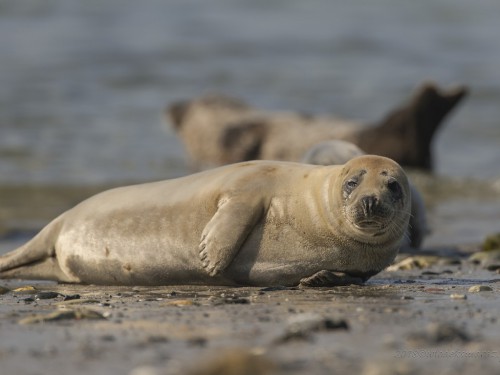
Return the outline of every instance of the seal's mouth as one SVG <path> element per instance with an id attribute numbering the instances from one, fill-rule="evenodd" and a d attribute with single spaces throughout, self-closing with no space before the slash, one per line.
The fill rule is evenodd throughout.
<path id="1" fill-rule="evenodd" d="M 367 220 L 362 220 L 354 222 L 352 222 L 353 226 L 359 230 L 364 232 L 367 233 L 374 233 L 375 235 L 379 235 L 383 233 L 387 227 L 386 223 L 379 221 L 371 219 L 365 219 Z"/>

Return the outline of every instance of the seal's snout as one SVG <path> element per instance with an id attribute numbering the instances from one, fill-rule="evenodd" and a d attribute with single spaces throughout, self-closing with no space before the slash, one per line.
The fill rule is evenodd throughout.
<path id="1" fill-rule="evenodd" d="M 377 197 L 374 195 L 368 195 L 361 198 L 361 205 L 363 209 L 364 214 L 367 218 L 373 215 L 374 211 L 378 205 L 379 201 Z"/>

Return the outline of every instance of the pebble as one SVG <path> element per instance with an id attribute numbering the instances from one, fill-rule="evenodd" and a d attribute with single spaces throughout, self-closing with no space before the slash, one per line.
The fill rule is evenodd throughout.
<path id="1" fill-rule="evenodd" d="M 82 297 L 78 294 L 73 294 L 75 295 L 65 295 L 63 301 L 67 301 L 80 299 Z"/>
<path id="2" fill-rule="evenodd" d="M 500 248 L 499 250 L 495 250 L 483 251 L 477 252 L 471 255 L 468 259 L 471 262 L 479 265 L 486 269 L 492 270 L 493 271 L 500 268 Z"/>
<path id="3" fill-rule="evenodd" d="M 52 299 L 57 298 L 60 294 L 56 292 L 53 292 L 49 291 L 47 292 L 39 292 L 35 294 L 34 298 L 37 300 L 48 299 Z"/>
<path id="4" fill-rule="evenodd" d="M 463 300 L 467 299 L 467 296 L 464 294 L 460 294 L 452 293 L 454 294 L 450 294 L 450 298 L 452 299 Z"/>
<path id="5" fill-rule="evenodd" d="M 14 292 L 18 294 L 35 294 L 39 291 L 33 286 L 24 286 L 12 290 L 12 292 Z"/>
<path id="6" fill-rule="evenodd" d="M 100 304 L 101 302 L 100 300 L 94 299 L 70 299 L 72 300 L 63 301 L 65 300 L 54 303 L 57 305 L 66 306 L 76 305 L 91 304 Z"/>
<path id="7" fill-rule="evenodd" d="M 387 271 L 412 270 L 426 268 L 438 263 L 441 257 L 435 256 L 411 256 L 387 268 Z"/>
<path id="8" fill-rule="evenodd" d="M 249 350 L 245 349 L 233 349 L 223 351 L 215 355 L 211 358 L 202 361 L 195 366 L 192 370 L 187 372 L 188 375 L 256 375 L 254 374 L 265 375 L 276 374 L 277 368 L 276 364 L 265 356 L 261 354 L 256 354 Z"/>
<path id="9" fill-rule="evenodd" d="M 5 287 L 1 286 L 0 287 L 0 295 L 7 293 L 11 290 Z"/>
<path id="10" fill-rule="evenodd" d="M 403 361 L 399 361 L 395 362 L 370 362 L 366 364 L 363 370 L 362 375 L 414 375 L 420 373 L 413 365 L 407 362 Z"/>
<path id="11" fill-rule="evenodd" d="M 407 340 L 420 345 L 434 345 L 455 342 L 459 342 L 463 343 L 471 341 L 469 335 L 462 329 L 451 323 L 431 323 L 426 327 L 424 331 L 412 332 L 407 335 Z"/>
<path id="12" fill-rule="evenodd" d="M 486 291 L 490 291 L 494 290 L 489 286 L 485 285 L 473 285 L 475 286 L 471 286 L 468 291 L 472 293 L 474 293 Z"/>
<path id="13" fill-rule="evenodd" d="M 325 318 L 320 315 L 312 313 L 302 313 L 304 314 L 293 315 L 289 320 L 284 333 L 275 341 L 280 342 L 286 342 L 295 339 L 310 339 L 313 332 L 339 330 L 349 330 L 348 322 L 344 319 L 340 318 L 337 319 Z"/>
<path id="14" fill-rule="evenodd" d="M 206 338 L 202 337 L 193 337 L 187 340 L 187 342 L 188 346 L 193 347 L 204 347 L 206 346 L 208 341 Z"/>
<path id="15" fill-rule="evenodd" d="M 174 300 L 163 303 L 161 306 L 175 306 L 179 307 L 186 306 L 191 306 L 196 305 L 194 306 L 199 306 L 199 303 L 197 303 L 192 300 L 183 299 L 181 300 Z"/>
<path id="16" fill-rule="evenodd" d="M 236 296 L 226 297 L 218 297 L 212 296 L 208 298 L 208 300 L 213 306 L 228 304 L 249 304 L 250 300 L 247 298 L 240 297 Z"/>
<path id="17" fill-rule="evenodd" d="M 36 314 L 19 320 L 18 324 L 32 324 L 52 321 L 67 320 L 76 320 L 89 319 L 93 320 L 102 319 L 106 318 L 99 312 L 87 309 L 77 309 L 75 310 L 71 310 L 57 311 L 47 314 Z"/>
<path id="18" fill-rule="evenodd" d="M 134 368 L 131 372 L 130 370 L 129 375 L 160 375 L 161 373 L 159 370 L 151 366 L 143 365 L 145 366 L 141 366 Z"/>
<path id="19" fill-rule="evenodd" d="M 491 264 L 485 267 L 489 271 L 496 271 L 500 270 L 500 263 L 496 264 Z"/>

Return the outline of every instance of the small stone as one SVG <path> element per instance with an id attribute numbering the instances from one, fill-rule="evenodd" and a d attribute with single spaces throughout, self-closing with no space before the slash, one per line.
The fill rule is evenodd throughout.
<path id="1" fill-rule="evenodd" d="M 151 366 L 143 365 L 145 366 L 141 366 L 134 368 L 131 372 L 130 370 L 129 375 L 157 375 L 161 374 L 159 370 Z"/>
<path id="2" fill-rule="evenodd" d="M 494 290 L 489 286 L 485 285 L 473 285 L 475 286 L 471 286 L 468 291 L 472 293 L 482 292 L 486 291 L 490 291 Z"/>
<path id="3" fill-rule="evenodd" d="M 184 299 L 180 300 L 175 300 L 169 301 L 161 305 L 164 306 L 175 306 L 179 307 L 186 306 L 200 305 L 191 300 Z"/>
<path id="4" fill-rule="evenodd" d="M 235 296 L 231 297 L 218 297 L 212 296 L 208 298 L 208 300 L 212 305 L 217 306 L 227 304 L 249 304 L 250 302 L 249 298 L 244 298 Z"/>
<path id="5" fill-rule="evenodd" d="M 79 299 L 73 299 L 60 301 L 55 303 L 56 305 L 67 306 L 75 305 L 92 304 L 100 304 L 101 302 L 100 300 L 90 299 L 81 299 L 77 298 Z"/>
<path id="6" fill-rule="evenodd" d="M 79 294 L 75 294 L 73 295 L 65 295 L 63 301 L 67 301 L 80 299 L 81 298 Z"/>
<path id="7" fill-rule="evenodd" d="M 266 287 L 259 289 L 259 291 L 266 292 L 278 291 L 289 290 L 296 290 L 299 288 L 295 287 L 278 286 L 274 286 L 272 287 Z"/>
<path id="8" fill-rule="evenodd" d="M 415 298 L 411 296 L 402 296 L 401 299 L 404 300 L 412 300 Z"/>
<path id="9" fill-rule="evenodd" d="M 408 341 L 421 345 L 433 345 L 454 342 L 459 342 L 463 343 L 471 341 L 469 335 L 462 329 L 450 323 L 432 323 L 427 326 L 424 331 L 420 331 L 411 333 L 407 336 Z"/>
<path id="10" fill-rule="evenodd" d="M 278 369 L 277 365 L 263 354 L 257 353 L 244 349 L 220 350 L 215 356 L 197 363 L 195 367 L 186 372 L 181 372 L 190 375 L 248 375 L 252 374 L 267 375 L 276 374 Z"/>
<path id="11" fill-rule="evenodd" d="M 500 269 L 500 264 L 489 264 L 491 265 L 487 265 L 486 268 L 489 271 L 496 271 Z"/>
<path id="12" fill-rule="evenodd" d="M 193 347 L 205 347 L 208 341 L 206 338 L 202 337 L 193 337 L 189 339 L 188 338 L 187 345 Z"/>
<path id="13" fill-rule="evenodd" d="M 225 299 L 226 304 L 249 304 L 250 302 L 251 301 L 247 298 L 244 298 L 236 296 L 228 298 Z"/>
<path id="14" fill-rule="evenodd" d="M 1 286 L 0 287 L 0 295 L 7 293 L 11 290 L 5 287 Z"/>
<path id="15" fill-rule="evenodd" d="M 60 294 L 56 292 L 53 292 L 49 291 L 47 292 L 39 292 L 35 294 L 34 298 L 37 300 L 48 299 L 52 299 L 57 298 Z"/>
<path id="16" fill-rule="evenodd" d="M 467 299 L 467 296 L 464 294 L 460 294 L 452 293 L 454 294 L 450 294 L 450 298 L 452 299 L 463 300 Z"/>
<path id="17" fill-rule="evenodd" d="M 392 265 L 385 270 L 389 271 L 412 270 L 426 268 L 438 263 L 441 258 L 437 256 L 411 256 L 397 263 Z"/>
<path id="18" fill-rule="evenodd" d="M 472 254 L 467 260 L 484 268 L 492 267 L 494 271 L 496 265 L 500 264 L 500 249 L 496 250 L 482 251 Z"/>
<path id="19" fill-rule="evenodd" d="M 310 339 L 313 332 L 339 330 L 348 330 L 349 326 L 346 320 L 342 319 L 337 319 L 325 318 L 317 314 L 309 313 L 302 313 L 304 314 L 293 315 L 290 319 L 283 335 L 276 340 L 278 343 L 285 342 L 295 339 Z"/>
<path id="20" fill-rule="evenodd" d="M 19 294 L 36 294 L 38 290 L 33 286 L 23 286 L 25 287 L 20 287 L 13 290 L 11 291 Z"/>
<path id="21" fill-rule="evenodd" d="M 375 362 L 371 361 L 366 364 L 363 370 L 362 375 L 415 375 L 420 372 L 414 366 L 414 365 L 405 361 L 398 360 L 393 362 Z"/>
<path id="22" fill-rule="evenodd" d="M 161 335 L 151 335 L 146 338 L 147 343 L 155 344 L 160 343 L 166 343 L 169 341 L 168 337 Z"/>
<path id="23" fill-rule="evenodd" d="M 24 318 L 19 321 L 19 324 L 32 324 L 52 321 L 67 320 L 76 320 L 89 319 L 93 320 L 98 319 L 105 319 L 105 317 L 99 312 L 87 309 L 78 309 L 74 310 L 56 311 L 52 313 L 46 314 L 37 314 Z"/>

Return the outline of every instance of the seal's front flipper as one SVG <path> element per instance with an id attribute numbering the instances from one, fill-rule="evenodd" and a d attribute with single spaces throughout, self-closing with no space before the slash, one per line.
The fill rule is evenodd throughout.
<path id="1" fill-rule="evenodd" d="M 236 255 L 257 221 L 259 220 L 263 212 L 263 208 L 256 204 L 236 198 L 230 198 L 219 205 L 218 210 L 206 226 L 203 231 L 199 248 L 199 255 L 205 269 L 211 276 L 215 276 L 224 270 L 232 261 Z"/>
<path id="2" fill-rule="evenodd" d="M 326 270 L 322 270 L 311 276 L 301 279 L 299 286 L 306 287 L 325 287 L 342 286 L 354 284 L 362 284 L 366 279 L 359 277 L 355 277 L 342 272 L 335 272 Z"/>

